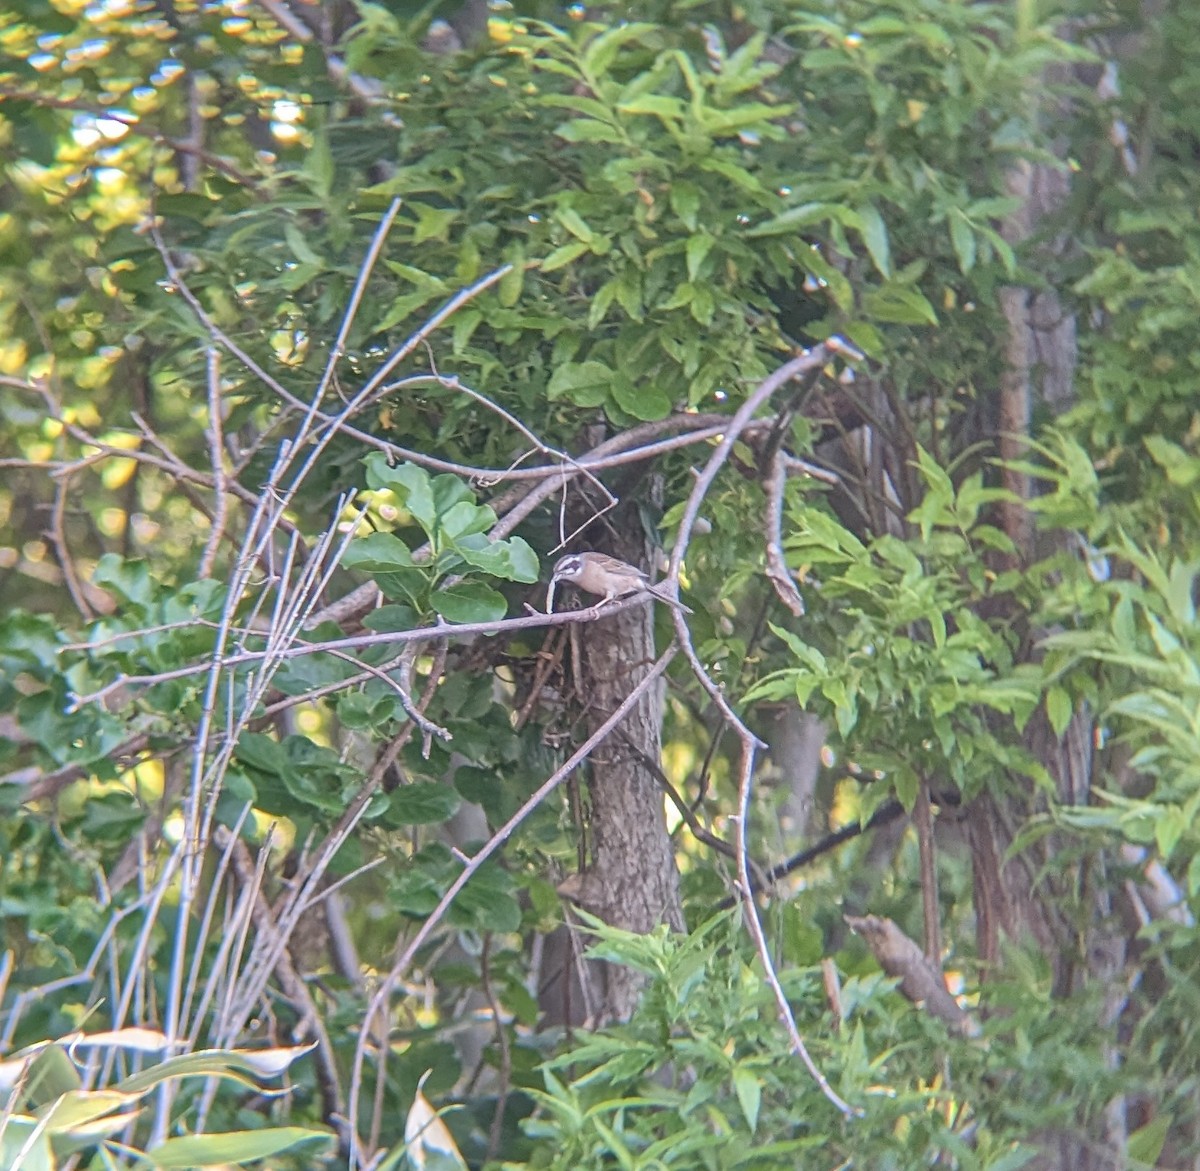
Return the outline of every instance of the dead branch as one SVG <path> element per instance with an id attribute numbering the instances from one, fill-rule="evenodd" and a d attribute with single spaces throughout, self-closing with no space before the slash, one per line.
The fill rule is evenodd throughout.
<path id="1" fill-rule="evenodd" d="M 768 982 L 774 994 L 777 1007 L 794 1049 L 829 1101 L 847 1117 L 862 1113 L 840 1097 L 814 1062 L 798 1030 L 792 1010 L 777 975 L 766 936 L 754 900 L 747 839 L 750 799 L 756 752 L 762 743 L 735 713 L 722 692 L 699 660 L 682 614 L 672 608 L 672 616 L 681 647 L 695 675 L 737 735 L 743 748 L 739 777 L 737 857 L 740 890 L 745 916 Z M 683 513 L 664 584 L 669 592 L 677 593 L 679 572 L 702 504 L 717 475 L 749 422 L 778 389 L 800 375 L 823 367 L 836 347 L 821 345 L 780 367 L 761 383 L 731 419 L 726 432 L 693 486 Z"/>
<path id="2" fill-rule="evenodd" d="M 980 1034 L 980 1025 L 963 1010 L 946 988 L 940 969 L 929 961 L 918 944 L 903 933 L 890 918 L 868 915 L 863 917 L 845 916 L 846 923 L 864 938 L 880 965 L 887 974 L 900 980 L 899 988 L 905 997 L 945 1023 L 953 1031 L 963 1036 L 974 1037 Z"/>
<path id="3" fill-rule="evenodd" d="M 786 562 L 782 545 L 782 521 L 783 501 L 787 470 L 778 450 L 772 459 L 770 468 L 764 480 L 766 503 L 765 524 L 766 574 L 781 602 L 798 618 L 805 614 L 805 605 Z"/>

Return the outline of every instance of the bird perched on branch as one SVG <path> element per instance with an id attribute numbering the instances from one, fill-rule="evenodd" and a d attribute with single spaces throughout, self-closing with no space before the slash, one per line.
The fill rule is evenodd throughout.
<path id="1" fill-rule="evenodd" d="M 647 593 L 668 604 L 690 614 L 692 610 L 651 583 L 649 577 L 639 569 L 616 558 L 594 551 L 564 555 L 555 565 L 550 585 L 550 594 L 547 605 L 549 610 L 552 601 L 554 587 L 559 581 L 564 581 L 600 598 L 597 607 L 616 599 L 636 593 Z"/>

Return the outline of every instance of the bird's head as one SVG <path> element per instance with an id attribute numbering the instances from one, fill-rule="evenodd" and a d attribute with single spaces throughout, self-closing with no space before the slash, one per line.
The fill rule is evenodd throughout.
<path id="1" fill-rule="evenodd" d="M 583 556 L 576 554 L 567 554 L 559 559 L 555 564 L 552 576 L 552 582 L 564 581 L 573 583 L 578 582 L 584 571 L 585 564 Z"/>

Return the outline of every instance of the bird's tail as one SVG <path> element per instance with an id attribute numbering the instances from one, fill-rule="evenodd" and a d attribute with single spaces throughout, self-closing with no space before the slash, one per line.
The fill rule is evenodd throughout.
<path id="1" fill-rule="evenodd" d="M 694 611 L 676 598 L 670 596 L 666 593 L 658 586 L 651 585 L 646 587 L 648 592 L 652 593 L 658 599 L 678 609 L 687 614 L 693 614 Z"/>

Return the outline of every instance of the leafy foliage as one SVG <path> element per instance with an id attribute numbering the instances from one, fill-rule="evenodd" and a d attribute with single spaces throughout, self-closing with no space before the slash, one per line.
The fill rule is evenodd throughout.
<path id="1" fill-rule="evenodd" d="M 323 29 L 271 9 L 27 6 L 4 31 L 0 240 L 0 423 L 11 476 L 0 490 L 0 714 L 0 909 L 10 958 L 0 968 L 3 1050 L 73 1033 L 96 1010 L 228 1052 L 258 1026 L 272 1038 L 322 1022 L 319 1051 L 296 1064 L 292 1099 L 265 1107 L 226 1084 L 203 1107 L 231 1139 L 191 1133 L 198 1097 L 163 1089 L 151 1156 L 162 1166 L 268 1158 L 354 1110 L 341 1092 L 367 1048 L 380 1060 L 354 1091 L 378 1109 L 371 1141 L 390 1166 L 415 1158 L 399 1125 L 428 1069 L 430 1096 L 462 1099 L 443 1121 L 472 1165 L 768 1167 L 854 1159 L 875 1166 L 1020 1167 L 1050 1130 L 1103 1127 L 1118 1094 L 1130 1103 L 1130 1157 L 1194 1156 L 1194 923 L 1184 905 L 1151 916 L 1112 980 L 1134 990 L 1120 1007 L 1055 977 L 1116 930 L 1114 901 L 1155 863 L 1194 906 L 1199 890 L 1196 593 L 1199 432 L 1195 407 L 1197 14 L 1179 0 L 1142 23 L 1122 68 L 1126 95 L 1096 102 L 1065 74 L 1107 51 L 1069 43 L 1021 6 L 902 0 L 644 4 L 622 22 L 605 12 L 505 10 L 482 42 L 445 54 L 420 47 L 429 25 L 387 5 L 329 6 Z M 843 1123 L 792 1054 L 735 920 L 712 913 L 728 878 L 699 836 L 676 835 L 691 935 L 630 936 L 593 921 L 599 957 L 646 974 L 643 1009 L 628 1025 L 567 1042 L 539 1030 L 539 986 L 529 958 L 564 917 L 558 889 L 588 845 L 576 794 L 508 824 L 582 738 L 541 632 L 517 625 L 474 642 L 453 628 L 521 614 L 580 499 L 599 509 L 596 481 L 582 477 L 503 527 L 529 456 L 575 459 L 604 440 L 673 436 L 702 416 L 712 440 L 761 379 L 793 352 L 837 333 L 871 360 L 785 392 L 769 425 L 743 435 L 708 498 L 684 567 L 699 659 L 756 730 L 799 708 L 823 720 L 827 743 L 813 833 L 928 796 L 1002 803 L 1019 829 L 1012 859 L 1050 835 L 1081 878 L 1056 908 L 1076 930 L 1052 951 L 1014 944 L 983 987 L 973 928 L 984 915 L 956 849 L 938 855 L 944 952 L 987 1025 L 984 1043 L 953 1038 L 895 991 L 834 911 L 862 899 L 918 937 L 922 872 L 906 838 L 883 874 L 868 842 L 819 853 L 798 890 L 773 890 L 768 924 L 787 995 L 824 1072 L 866 1115 Z M 1072 410 L 1034 421 L 1023 461 L 993 459 L 1007 330 L 1003 294 L 1017 286 L 1057 293 L 1078 324 L 1081 360 Z M 43 1167 L 109 1132 L 142 1094 L 107 1067 L 85 1088 L 64 1047 L 50 1046 L 64 1099 L 8 1085 L 3 1148 Z M 729 828 L 737 769 L 691 676 L 674 666 L 662 773 L 705 826 Z M 703 454 L 682 442 L 658 453 L 655 491 L 621 464 L 594 474 L 631 507 L 615 520 L 670 544 Z M 845 457 L 827 485 L 793 475 L 782 490 L 780 548 L 809 613 L 784 608 L 764 574 L 764 481 L 778 452 L 824 460 L 839 443 Z M 1014 171 L 1056 161 L 1069 140 L 1074 195 L 1051 225 L 1073 248 L 1018 240 Z M 367 985 L 438 911 L 476 845 L 506 826 L 504 848 L 472 876 L 420 947 L 401 1008 L 373 1018 Z M 1094 718 L 1091 790 L 1065 802 L 1050 754 Z M 775 840 L 784 785 L 761 771 L 746 826 L 753 848 Z M 341 905 L 354 963 L 335 965 L 326 940 L 300 946 L 324 903 Z M 383 601 L 348 630 L 331 601 L 376 588 Z M 1144 136 L 1134 173 L 1111 146 L 1118 116 Z M 1001 519 L 1019 503 L 1037 527 L 1028 557 Z M 840 972 L 841 1009 L 827 1005 L 821 958 Z M 460 1041 L 474 1012 L 491 1026 L 474 1049 Z M 1089 30 L 1115 14 L 1088 2 L 1075 6 Z"/>
<path id="2" fill-rule="evenodd" d="M 163 1083 L 187 1077 L 208 1077 L 252 1086 L 282 1074 L 302 1050 L 208 1051 L 165 1058 L 126 1077 L 109 1090 L 87 1089 L 74 1061 L 80 1048 L 115 1054 L 138 1061 L 167 1047 L 167 1037 L 140 1028 L 102 1034 L 80 1035 L 27 1047 L 0 1065 L 0 1075 L 9 1094 L 5 1123 L 0 1132 L 0 1154 L 6 1165 L 53 1169 L 63 1158 L 98 1147 L 108 1155 L 121 1156 L 124 1145 L 115 1137 L 132 1125 L 144 1101 Z M 158 1168 L 222 1166 L 247 1163 L 315 1142 L 327 1144 L 330 1136 L 322 1131 L 292 1126 L 207 1134 L 168 1139 L 139 1154 L 140 1159 Z"/>

